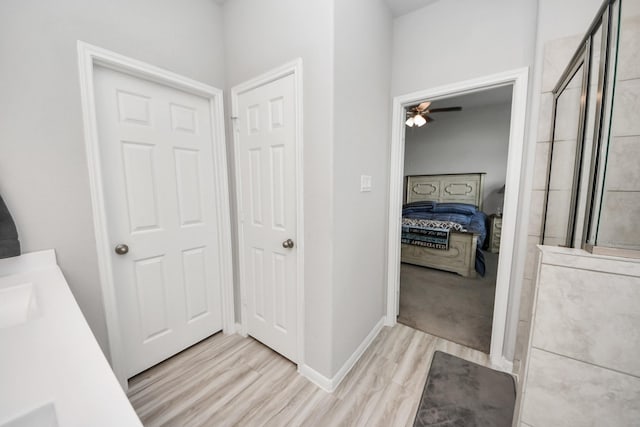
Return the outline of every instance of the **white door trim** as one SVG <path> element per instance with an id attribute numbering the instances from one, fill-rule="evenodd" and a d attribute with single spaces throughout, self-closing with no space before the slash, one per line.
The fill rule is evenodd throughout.
<path id="1" fill-rule="evenodd" d="M 296 233 L 297 261 L 296 265 L 297 295 L 297 362 L 298 366 L 304 365 L 304 249 L 304 225 L 303 192 L 304 186 L 303 175 L 303 88 L 302 59 L 298 58 L 292 61 L 233 87 L 231 91 L 232 119 L 238 118 L 238 98 L 241 94 L 289 75 L 293 75 L 295 84 L 294 92 L 296 121 L 295 136 L 296 162 L 296 214 L 297 218 Z M 238 259 L 239 265 L 239 283 L 241 298 L 241 334 L 247 336 L 247 319 L 245 303 L 246 299 L 246 279 L 243 274 L 245 263 L 243 252 L 240 247 Z M 239 141 L 234 120 L 233 127 L 236 191 L 240 188 L 240 176 Z M 243 243 L 243 231 L 241 218 L 238 217 L 238 241 Z M 237 212 L 240 212 L 240 196 L 236 195 Z"/>
<path id="2" fill-rule="evenodd" d="M 400 254 L 401 212 L 404 169 L 405 107 L 426 99 L 433 100 L 474 92 L 500 86 L 513 85 L 513 93 L 504 203 L 504 211 L 499 263 L 498 267 L 490 353 L 491 363 L 508 371 L 511 362 L 504 357 L 504 346 L 510 285 L 515 278 L 512 275 L 513 255 L 516 245 L 516 224 L 517 207 L 520 196 L 521 171 L 524 144 L 528 83 L 528 67 L 514 70 L 398 96 L 393 99 L 390 177 L 390 196 L 388 242 L 388 277 L 386 325 L 391 326 L 396 323 L 396 311 L 400 280 Z"/>
<path id="3" fill-rule="evenodd" d="M 211 114 L 212 134 L 218 143 L 213 146 L 213 160 L 216 177 L 218 228 L 220 239 L 220 276 L 222 293 L 223 329 L 225 333 L 235 333 L 229 202 L 223 112 L 222 91 L 212 87 L 146 63 L 83 42 L 78 40 L 77 48 L 85 143 L 87 157 L 93 216 L 99 272 L 109 343 L 109 355 L 112 368 L 122 387 L 127 390 L 127 378 L 124 370 L 123 339 L 120 333 L 120 324 L 115 293 L 111 261 L 111 246 L 108 233 L 97 124 L 94 88 L 94 66 L 98 65 L 200 96 L 209 100 Z"/>

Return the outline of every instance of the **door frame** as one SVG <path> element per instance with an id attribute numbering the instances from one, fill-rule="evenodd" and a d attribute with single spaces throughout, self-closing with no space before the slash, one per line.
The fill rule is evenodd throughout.
<path id="1" fill-rule="evenodd" d="M 232 127 L 234 148 L 235 168 L 235 191 L 237 214 L 238 246 L 239 286 L 241 301 L 241 315 L 240 332 L 243 336 L 247 336 L 246 292 L 247 284 L 244 276 L 245 260 L 241 245 L 244 241 L 243 234 L 243 222 L 240 216 L 241 208 L 241 182 L 240 159 L 238 155 L 240 151 L 237 127 L 238 109 L 238 98 L 241 94 L 290 75 L 294 75 L 295 125 L 296 191 L 296 245 L 297 249 L 296 276 L 297 334 L 296 338 L 297 366 L 304 366 L 304 237 L 304 196 L 303 131 L 303 88 L 302 59 L 298 58 L 235 86 L 231 90 Z"/>
<path id="2" fill-rule="evenodd" d="M 509 304 L 509 292 L 516 278 L 512 273 L 515 249 L 522 244 L 517 237 L 517 226 L 516 217 L 521 187 L 527 103 L 528 81 L 528 67 L 491 75 L 394 97 L 392 115 L 392 135 L 390 159 L 388 252 L 387 301 L 386 325 L 393 326 L 396 322 L 400 283 L 400 262 L 401 211 L 403 191 L 405 127 L 405 108 L 426 99 L 435 100 L 476 92 L 502 86 L 513 85 L 510 129 L 503 213 L 503 224 L 497 275 L 490 352 L 490 360 L 493 365 L 506 371 L 512 371 L 512 361 L 506 358 L 504 346 Z"/>
<path id="3" fill-rule="evenodd" d="M 223 112 L 223 94 L 221 90 L 157 67 L 81 41 L 77 41 L 78 62 L 85 144 L 87 159 L 99 274 L 109 342 L 109 357 L 112 369 L 124 390 L 128 388 L 127 380 L 124 368 L 124 340 L 121 333 L 111 259 L 111 245 L 109 237 L 101 163 L 95 102 L 94 79 L 94 69 L 97 65 L 199 96 L 208 99 L 211 113 L 212 135 L 214 142 L 212 149 L 214 157 L 212 161 L 215 169 L 216 211 L 218 220 L 221 297 L 223 331 L 227 333 L 235 333 L 233 297 L 233 276 L 231 250 L 230 214 Z"/>

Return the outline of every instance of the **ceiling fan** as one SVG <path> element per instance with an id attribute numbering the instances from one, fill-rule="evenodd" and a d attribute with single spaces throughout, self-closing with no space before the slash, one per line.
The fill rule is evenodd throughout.
<path id="1" fill-rule="evenodd" d="M 415 126 L 420 127 L 424 125 L 429 122 L 434 121 L 428 114 L 432 113 L 456 111 L 461 111 L 462 107 L 458 106 L 456 107 L 452 107 L 429 109 L 431 102 L 427 101 L 415 106 L 408 108 L 406 112 L 407 116 L 407 119 L 405 123 L 409 128 Z"/>

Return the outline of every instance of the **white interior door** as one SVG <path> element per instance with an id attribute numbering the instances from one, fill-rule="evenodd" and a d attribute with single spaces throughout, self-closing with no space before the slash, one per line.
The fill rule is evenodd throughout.
<path id="1" fill-rule="evenodd" d="M 96 112 L 108 232 L 114 250 L 111 254 L 117 304 L 123 341 L 125 372 L 130 377 L 222 329 L 220 261 L 214 178 L 212 114 L 210 100 L 183 91 L 101 67 L 95 67 L 94 76 Z"/>
<path id="2" fill-rule="evenodd" d="M 240 250 L 242 254 L 242 275 L 247 333 L 291 360 L 297 362 L 297 323 L 296 244 L 296 151 L 295 82 L 293 74 L 278 79 L 237 95 L 236 154 L 238 158 L 239 172 L 238 195 L 240 210 Z"/>

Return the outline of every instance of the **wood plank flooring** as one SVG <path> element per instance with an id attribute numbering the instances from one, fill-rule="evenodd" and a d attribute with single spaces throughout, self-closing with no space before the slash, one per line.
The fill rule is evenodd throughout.
<path id="1" fill-rule="evenodd" d="M 398 324 L 392 328 L 385 327 L 334 393 L 327 393 L 296 373 L 296 365 L 254 340 L 236 335 L 217 334 L 131 379 L 129 383 L 129 399 L 145 426 L 395 426 L 408 426 L 412 425 L 434 351 L 440 350 L 489 367 L 488 355 L 402 325 Z"/>

